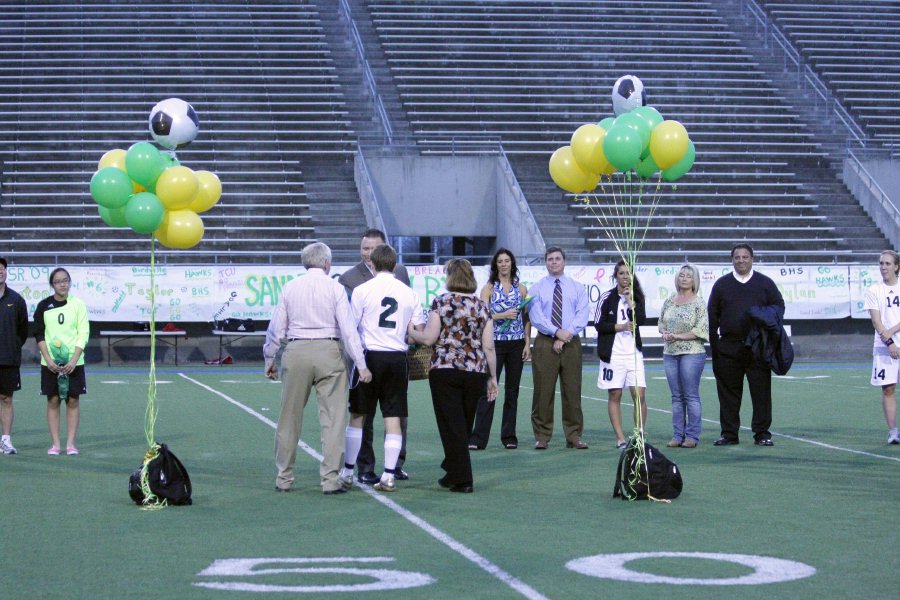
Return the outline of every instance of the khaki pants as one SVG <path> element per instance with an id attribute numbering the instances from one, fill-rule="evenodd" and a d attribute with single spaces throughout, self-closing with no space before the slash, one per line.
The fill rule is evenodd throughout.
<path id="1" fill-rule="evenodd" d="M 345 431 L 348 421 L 348 378 L 340 343 L 333 340 L 301 340 L 288 343 L 281 360 L 281 376 L 283 383 L 281 410 L 275 436 L 276 487 L 289 489 L 294 483 L 293 467 L 300 437 L 304 410 L 312 387 L 316 388 L 321 435 L 321 446 L 323 459 L 320 465 L 320 478 L 323 491 L 337 490 L 340 486 L 336 479 L 344 461 L 344 445 Z"/>
<path id="2" fill-rule="evenodd" d="M 547 442 L 552 437 L 554 417 L 554 404 L 557 380 L 561 379 L 562 419 L 563 429 L 566 440 L 573 443 L 581 438 L 583 430 L 583 416 L 581 404 L 582 372 L 582 350 L 580 341 L 577 337 L 563 347 L 561 354 L 556 354 L 553 350 L 553 338 L 539 334 L 534 342 L 532 358 L 534 387 L 532 411 L 532 424 L 535 440 Z"/>

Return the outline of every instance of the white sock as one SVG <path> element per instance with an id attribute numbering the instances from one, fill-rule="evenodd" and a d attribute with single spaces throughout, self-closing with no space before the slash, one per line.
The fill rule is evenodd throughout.
<path id="1" fill-rule="evenodd" d="M 385 459 L 385 469 L 387 470 L 394 471 L 397 463 L 402 446 L 402 435 L 394 434 L 386 434 L 385 437 L 384 447 Z"/>
<path id="2" fill-rule="evenodd" d="M 10 440 L 10 436 L 8 435 L 2 435 L 1 437 L 0 435 L 0 439 L 2 439 L 2 441 L 9 442 Z"/>
<path id="3" fill-rule="evenodd" d="M 356 428 L 348 426 L 345 432 L 345 468 L 351 473 L 356 462 L 361 445 L 363 431 L 362 428 Z"/>

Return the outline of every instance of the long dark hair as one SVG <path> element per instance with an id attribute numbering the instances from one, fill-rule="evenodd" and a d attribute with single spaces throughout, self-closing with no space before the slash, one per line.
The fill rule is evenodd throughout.
<path id="1" fill-rule="evenodd" d="M 509 250 L 501 246 L 494 254 L 490 264 L 490 268 L 489 283 L 495 283 L 499 281 L 499 272 L 497 264 L 498 259 L 501 254 L 505 254 L 509 256 L 511 260 L 511 267 L 510 278 L 513 283 L 517 282 L 519 277 L 519 272 L 517 266 L 516 259 L 513 253 Z"/>
<path id="2" fill-rule="evenodd" d="M 627 266 L 631 275 L 633 283 L 632 288 L 632 293 L 635 303 L 644 304 L 645 298 L 642 288 L 632 266 L 623 259 L 620 259 L 616 264 L 614 269 L 613 276 L 614 281 L 617 283 L 617 274 L 620 267 L 623 266 Z"/>

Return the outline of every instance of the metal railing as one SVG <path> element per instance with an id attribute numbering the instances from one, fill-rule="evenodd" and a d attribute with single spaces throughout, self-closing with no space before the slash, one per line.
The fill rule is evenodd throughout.
<path id="1" fill-rule="evenodd" d="M 762 38 L 765 47 L 769 48 L 770 40 L 774 51 L 776 45 L 780 48 L 784 56 L 786 69 L 789 61 L 794 65 L 797 74 L 798 86 L 810 88 L 823 103 L 823 108 L 826 113 L 830 110 L 836 119 L 843 125 L 847 132 L 847 145 L 850 149 L 855 141 L 858 148 L 866 149 L 869 145 L 869 139 L 864 130 L 846 109 L 788 39 L 755 0 L 745 0 L 742 6 L 763 30 L 757 30 L 758 36 Z"/>
<path id="2" fill-rule="evenodd" d="M 377 84 L 366 54 L 364 44 L 354 20 L 347 0 L 340 0 L 340 8 L 349 25 L 352 40 L 361 64 L 366 84 L 372 96 L 376 112 L 384 130 L 385 139 L 387 144 L 393 144 L 393 128 L 382 98 L 377 88 Z"/>

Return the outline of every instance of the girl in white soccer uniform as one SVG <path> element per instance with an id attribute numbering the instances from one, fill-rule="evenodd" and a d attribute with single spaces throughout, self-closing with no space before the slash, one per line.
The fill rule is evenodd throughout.
<path id="1" fill-rule="evenodd" d="M 900 373 L 900 334 L 900 282 L 897 277 L 900 270 L 900 255 L 893 251 L 888 250 L 881 253 L 879 264 L 882 281 L 869 287 L 865 295 L 864 308 L 868 310 L 875 330 L 871 384 L 881 386 L 884 413 L 889 429 L 888 444 L 900 444 L 900 435 L 896 423 L 896 404 L 895 391 Z"/>
<path id="2" fill-rule="evenodd" d="M 640 399 L 641 412 L 639 422 L 635 414 L 635 425 L 642 428 L 646 420 L 645 383 L 645 372 L 639 328 L 646 320 L 644 295 L 637 278 L 633 278 L 634 288 L 632 293 L 632 276 L 625 261 L 620 260 L 615 269 L 616 287 L 604 293 L 598 302 L 594 320 L 594 324 L 598 332 L 598 343 L 597 350 L 600 361 L 597 384 L 599 389 L 608 390 L 608 410 L 610 421 L 617 438 L 617 447 L 622 448 L 626 443 L 622 423 L 621 397 L 624 387 L 631 388 L 632 396 Z"/>

